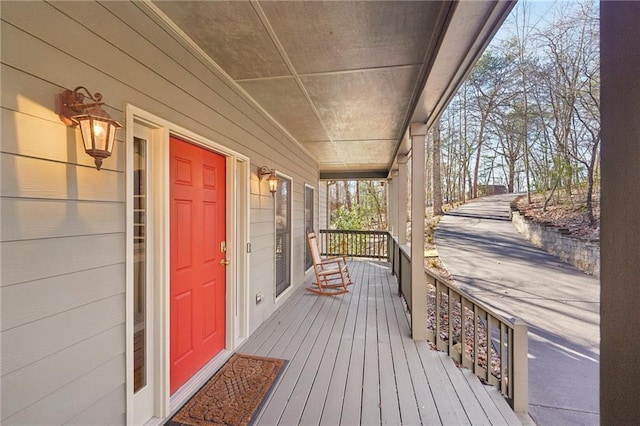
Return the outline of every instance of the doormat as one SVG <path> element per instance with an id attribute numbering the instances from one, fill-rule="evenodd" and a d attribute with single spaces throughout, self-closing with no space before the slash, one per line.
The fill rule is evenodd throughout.
<path id="1" fill-rule="evenodd" d="M 284 370 L 286 360 L 262 357 L 243 354 L 234 354 L 224 365 L 166 424 L 170 426 L 249 425 L 254 420 L 254 416 L 266 401 L 267 397 Z"/>

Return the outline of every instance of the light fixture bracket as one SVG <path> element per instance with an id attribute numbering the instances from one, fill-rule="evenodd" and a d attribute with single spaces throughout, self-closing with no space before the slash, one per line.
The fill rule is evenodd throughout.
<path id="1" fill-rule="evenodd" d="M 66 88 L 62 93 L 58 95 L 57 102 L 57 107 L 58 113 L 62 121 L 69 127 L 74 127 L 78 125 L 77 120 L 74 120 L 73 117 L 84 113 L 87 109 L 100 106 L 104 104 L 102 101 L 102 94 L 98 92 L 92 95 L 88 89 L 83 86 L 79 86 L 72 90 Z M 88 103 L 84 103 L 86 97 L 87 98 L 94 102 Z"/>
<path id="2" fill-rule="evenodd" d="M 272 171 L 268 166 L 262 166 L 258 168 L 258 172 L 257 173 L 260 181 L 262 181 L 265 176 L 267 176 L 271 175 Z"/>

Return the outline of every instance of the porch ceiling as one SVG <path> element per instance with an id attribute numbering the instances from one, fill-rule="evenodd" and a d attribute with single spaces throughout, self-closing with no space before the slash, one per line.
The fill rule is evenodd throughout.
<path id="1" fill-rule="evenodd" d="M 318 160 L 321 172 L 348 173 L 389 172 L 398 152 L 406 151 L 406 128 L 411 121 L 431 122 L 428 117 L 439 114 L 451 95 L 513 5 L 509 2 L 389 1 L 372 2 L 208 1 L 155 1 L 154 5 L 189 37 L 298 142 Z"/>

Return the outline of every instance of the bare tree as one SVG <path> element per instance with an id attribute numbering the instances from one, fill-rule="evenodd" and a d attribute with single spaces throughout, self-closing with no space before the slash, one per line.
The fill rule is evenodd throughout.
<path id="1" fill-rule="evenodd" d="M 475 163 L 473 173 L 472 198 L 477 198 L 478 194 L 478 179 L 479 171 L 482 155 L 482 149 L 486 139 L 487 128 L 489 117 L 496 112 L 496 109 L 500 103 L 505 101 L 504 96 L 510 94 L 505 88 L 513 71 L 511 66 L 512 62 L 512 58 L 496 54 L 495 50 L 488 50 L 482 57 L 470 75 L 469 82 L 473 90 L 476 102 L 476 111 L 477 117 Z"/>
<path id="2" fill-rule="evenodd" d="M 559 18 L 554 27 L 538 33 L 544 49 L 553 60 L 541 70 L 552 113 L 552 119 L 549 124 L 559 157 L 561 173 L 556 173 L 556 179 L 562 182 L 567 194 L 571 195 L 574 184 L 580 182 L 584 176 L 587 182 L 586 199 L 587 215 L 591 224 L 595 224 L 592 201 L 595 184 L 594 174 L 597 166 L 600 138 L 599 73 L 599 37 L 598 6 L 596 2 L 590 0 L 578 3 L 576 8 L 569 10 L 559 9 Z"/>
<path id="3" fill-rule="evenodd" d="M 442 208 L 441 163 L 441 154 L 440 124 L 437 122 L 433 129 L 433 137 L 432 168 L 433 166 L 432 175 L 433 197 L 433 215 L 442 215 Z"/>
<path id="4" fill-rule="evenodd" d="M 546 192 L 547 204 L 554 196 L 559 200 L 561 194 L 568 194 L 570 202 L 575 202 L 576 194 L 586 199 L 586 212 L 590 222 L 595 225 L 592 202 L 598 187 L 598 176 L 600 139 L 598 3 L 594 0 L 557 3 L 555 12 L 534 23 L 526 1 L 517 5 L 507 23 L 511 33 L 498 39 L 485 53 L 441 117 L 441 158 L 443 193 L 447 201 L 465 200 L 467 187 L 472 198 L 478 196 L 478 183 L 505 180 L 510 191 L 525 187 L 529 195 L 534 190 Z"/>

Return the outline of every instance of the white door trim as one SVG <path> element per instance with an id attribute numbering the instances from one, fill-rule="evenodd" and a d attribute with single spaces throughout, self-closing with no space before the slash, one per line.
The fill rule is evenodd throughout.
<path id="1" fill-rule="evenodd" d="M 133 387 L 133 337 L 134 329 L 133 306 L 133 154 L 133 142 L 135 125 L 147 127 L 153 136 L 148 148 L 149 162 L 149 184 L 148 193 L 149 215 L 153 216 L 153 228 L 147 233 L 152 237 L 148 247 L 150 274 L 153 290 L 152 318 L 153 340 L 146 345 L 153 352 L 154 368 L 153 375 L 154 417 L 161 420 L 168 416 L 173 408 L 180 405 L 192 392 L 177 392 L 171 398 L 169 388 L 169 305 L 169 257 L 170 251 L 169 216 L 169 137 L 174 136 L 214 151 L 226 157 L 227 171 L 226 193 L 227 211 L 226 224 L 227 258 L 231 263 L 227 269 L 226 324 L 225 353 L 234 349 L 249 335 L 248 261 L 247 246 L 249 239 L 249 203 L 250 163 L 249 158 L 193 132 L 132 105 L 128 104 L 126 108 L 126 172 L 125 176 L 126 248 L 126 416 L 127 424 L 133 424 L 135 405 Z M 206 379 L 205 375 L 197 374 L 188 383 L 189 389 L 193 388 Z"/>

